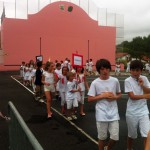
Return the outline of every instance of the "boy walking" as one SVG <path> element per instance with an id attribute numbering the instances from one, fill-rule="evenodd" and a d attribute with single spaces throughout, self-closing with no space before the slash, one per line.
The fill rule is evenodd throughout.
<path id="1" fill-rule="evenodd" d="M 99 150 L 104 150 L 104 147 L 108 150 L 111 150 L 113 147 L 115 143 L 115 142 L 119 140 L 119 124 L 118 122 L 119 118 L 117 102 L 116 101 L 121 97 L 121 93 L 120 86 L 118 79 L 110 76 L 111 66 L 110 62 L 108 60 L 104 59 L 101 59 L 96 62 L 96 67 L 97 71 L 100 75 L 99 77 L 92 82 L 88 93 L 88 100 L 89 102 L 96 101 L 96 121 L 98 134 L 99 144 Z M 107 134 L 108 130 L 110 134 L 110 139 L 106 147 L 105 146 L 105 140 L 107 139 Z"/>
<path id="2" fill-rule="evenodd" d="M 147 99 L 150 98 L 150 89 L 150 84 L 146 76 L 141 75 L 143 67 L 143 66 L 142 62 L 138 60 L 135 60 L 131 62 L 130 67 L 131 76 L 126 79 L 125 82 L 125 92 L 128 93 L 129 98 L 127 104 L 126 115 L 126 119 L 128 130 L 127 146 L 128 150 L 132 150 L 133 140 L 137 138 L 137 128 L 139 128 L 141 135 L 144 139 L 144 147 L 145 145 L 148 133 L 150 129 L 149 115 L 149 111 L 147 105 Z"/>

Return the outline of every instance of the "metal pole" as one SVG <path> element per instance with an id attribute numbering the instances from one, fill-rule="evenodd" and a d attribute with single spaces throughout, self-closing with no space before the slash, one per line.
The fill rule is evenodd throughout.
<path id="1" fill-rule="evenodd" d="M 89 39 L 88 41 L 88 63 L 89 61 Z"/>
<path id="2" fill-rule="evenodd" d="M 41 36 L 40 38 L 40 57 L 41 55 Z"/>
<path id="3" fill-rule="evenodd" d="M 40 0 L 38 0 L 38 13 L 40 10 Z"/>
<path id="4" fill-rule="evenodd" d="M 28 17 L 28 0 L 27 1 L 27 19 Z"/>
<path id="5" fill-rule="evenodd" d="M 16 17 L 16 0 L 15 1 L 15 19 Z"/>

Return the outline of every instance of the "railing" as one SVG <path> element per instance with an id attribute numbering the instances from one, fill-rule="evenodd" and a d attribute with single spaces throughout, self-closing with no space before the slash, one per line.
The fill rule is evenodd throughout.
<path id="1" fill-rule="evenodd" d="M 10 117 L 9 128 L 9 138 L 10 150 L 43 150 L 43 149 L 39 143 L 30 130 L 27 126 L 26 124 L 17 110 L 11 101 L 8 104 L 8 108 Z"/>

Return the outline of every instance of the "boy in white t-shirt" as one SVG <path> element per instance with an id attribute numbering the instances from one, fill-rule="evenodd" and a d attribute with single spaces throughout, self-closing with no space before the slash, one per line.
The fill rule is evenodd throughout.
<path id="1" fill-rule="evenodd" d="M 78 102 L 76 98 L 75 97 L 76 95 L 75 94 L 76 92 L 80 92 L 81 90 L 80 88 L 76 88 L 76 83 L 74 81 L 74 73 L 70 72 L 67 73 L 67 78 L 68 82 L 67 83 L 66 96 L 67 112 L 67 118 L 70 122 L 72 119 L 76 119 L 78 118 L 74 115 L 74 111 L 73 108 L 78 107 Z"/>
<path id="2" fill-rule="evenodd" d="M 104 59 L 101 59 L 96 62 L 96 67 L 97 71 L 100 75 L 99 78 L 95 79 L 91 84 L 88 94 L 88 100 L 89 102 L 96 101 L 96 119 L 98 135 L 99 143 L 99 150 L 103 150 L 105 146 L 105 141 L 107 138 L 107 133 L 109 130 L 110 135 L 110 139 L 107 146 L 107 150 L 110 150 L 119 139 L 119 124 L 118 120 L 120 119 L 119 116 L 118 111 L 117 100 L 121 97 L 121 93 L 120 86 L 118 79 L 110 76 L 111 66 L 110 62 L 108 60 Z"/>
<path id="3" fill-rule="evenodd" d="M 150 84 L 146 76 L 141 75 L 143 67 L 143 66 L 142 62 L 138 60 L 135 60 L 131 62 L 130 66 L 130 70 L 131 76 L 126 79 L 125 82 L 125 92 L 128 93 L 129 98 L 127 103 L 126 116 L 126 120 L 128 128 L 128 133 L 127 146 L 128 150 L 131 150 L 132 148 L 133 143 L 133 139 L 137 138 L 137 131 L 138 127 L 140 131 L 142 137 L 144 137 L 144 146 L 146 141 L 148 133 L 150 129 L 149 111 L 147 105 L 147 99 L 149 99 L 150 97 L 150 88 Z"/>

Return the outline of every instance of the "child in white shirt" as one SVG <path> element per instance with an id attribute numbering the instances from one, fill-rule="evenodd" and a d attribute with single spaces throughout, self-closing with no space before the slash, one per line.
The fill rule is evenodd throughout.
<path id="1" fill-rule="evenodd" d="M 65 108 L 66 100 L 66 96 L 67 82 L 67 78 L 66 77 L 68 70 L 69 72 L 68 67 L 64 66 L 62 69 L 62 74 L 61 74 L 58 76 L 59 80 L 59 85 L 58 83 L 59 88 L 59 92 L 61 99 L 61 106 L 62 114 L 65 114 Z"/>
<path id="2" fill-rule="evenodd" d="M 76 76 L 77 81 L 79 86 L 81 89 L 80 95 L 79 96 L 80 110 L 80 114 L 81 116 L 85 116 L 84 107 L 84 103 L 85 93 L 85 89 L 89 90 L 89 88 L 88 83 L 86 79 L 86 75 L 84 73 L 84 68 L 82 67 L 77 67 Z"/>
<path id="3" fill-rule="evenodd" d="M 107 134 L 108 130 L 110 134 L 110 139 L 108 143 L 108 149 L 112 149 L 112 148 L 116 142 L 117 141 L 119 140 L 119 121 L 118 123 L 119 117 L 118 110 L 117 101 L 121 96 L 121 94 L 120 85 L 118 79 L 110 76 L 111 66 L 110 62 L 108 60 L 104 59 L 101 59 L 96 62 L 96 68 L 99 74 L 100 74 L 99 78 L 95 79 L 91 84 L 88 94 L 88 100 L 89 102 L 94 101 L 96 101 L 96 119 L 98 135 L 99 143 L 99 150 L 103 150 L 105 145 L 105 141 L 107 138 Z"/>
<path id="4" fill-rule="evenodd" d="M 130 70 L 131 76 L 126 79 L 125 82 L 125 92 L 128 93 L 129 98 L 127 104 L 126 114 L 126 118 L 128 129 L 128 133 L 127 146 L 128 150 L 131 150 L 132 148 L 133 143 L 133 139 L 137 138 L 137 128 L 139 128 L 140 132 L 142 137 L 144 137 L 144 145 L 145 145 L 147 138 L 148 133 L 150 129 L 149 111 L 147 105 L 147 99 L 149 99 L 150 97 L 150 84 L 146 76 L 141 75 L 143 67 L 143 66 L 142 62 L 138 60 L 135 60 L 131 62 L 130 66 Z"/>
<path id="5" fill-rule="evenodd" d="M 76 85 L 74 81 L 73 82 L 74 78 L 74 74 L 72 72 L 68 72 L 67 75 L 67 81 L 68 79 L 67 85 L 66 96 L 67 112 L 67 117 L 69 121 L 73 119 L 77 119 L 77 118 L 73 113 L 73 107 L 78 107 L 78 103 L 76 97 L 75 99 L 75 94 L 76 92 L 80 92 L 80 88 L 76 89 Z"/>

